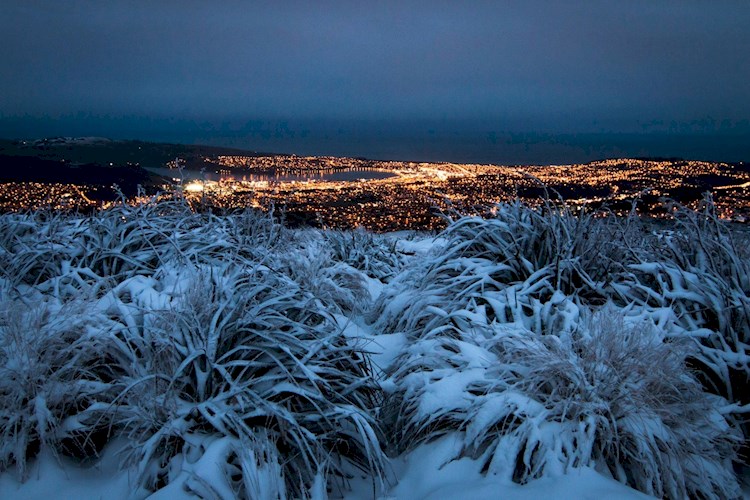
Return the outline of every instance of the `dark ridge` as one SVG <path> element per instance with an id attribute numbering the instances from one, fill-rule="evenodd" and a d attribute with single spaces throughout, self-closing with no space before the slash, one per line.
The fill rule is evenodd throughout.
<path id="1" fill-rule="evenodd" d="M 107 166 L 111 163 L 115 165 L 125 165 L 130 164 L 147 167 L 162 167 L 179 156 L 185 168 L 192 170 L 198 170 L 205 167 L 213 168 L 216 164 L 205 160 L 223 155 L 260 156 L 287 156 L 232 148 L 197 145 L 190 145 L 148 142 L 133 140 L 112 140 L 104 139 L 85 142 L 62 138 L 48 138 L 32 141 L 0 139 L 0 154 L 11 156 L 38 157 L 44 159 L 87 164 L 97 164 Z"/>
<path id="2" fill-rule="evenodd" d="M 147 189 L 156 187 L 164 182 L 161 177 L 150 173 L 139 166 L 131 164 L 106 166 L 90 163 L 74 163 L 65 161 L 44 159 L 30 156 L 10 156 L 0 155 L 0 182 L 26 182 L 76 184 L 80 185 L 99 186 L 105 188 L 102 199 L 108 199 L 116 194 L 111 187 L 116 184 L 125 196 L 132 196 L 136 194 L 139 185 Z"/>

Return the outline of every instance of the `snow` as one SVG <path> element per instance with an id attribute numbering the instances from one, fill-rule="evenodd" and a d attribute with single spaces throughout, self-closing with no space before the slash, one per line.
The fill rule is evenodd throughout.
<path id="1" fill-rule="evenodd" d="M 117 451 L 124 443 L 116 441 L 108 446 L 101 460 L 92 466 L 84 467 L 66 459 L 57 459 L 48 453 L 43 453 L 34 461 L 29 479 L 24 483 L 19 483 L 10 473 L 0 474 L 0 498 L 9 499 L 13 498 L 33 500 L 76 500 L 91 499 L 114 500 L 128 500 L 134 498 L 146 498 L 147 492 L 132 488 L 128 471 L 119 471 Z"/>
<path id="2" fill-rule="evenodd" d="M 524 485 L 515 484 L 497 475 L 480 473 L 480 461 L 468 458 L 454 459 L 463 445 L 463 439 L 454 433 L 390 460 L 389 465 L 392 487 L 377 493 L 382 500 L 432 499 L 436 500 L 505 498 L 522 500 L 533 499 L 640 499 L 648 497 L 589 468 L 575 469 L 561 475 L 534 480 Z M 134 469 L 119 471 L 117 449 L 123 444 L 117 441 L 107 447 L 101 461 L 92 467 L 84 468 L 66 459 L 57 460 L 45 453 L 33 462 L 31 477 L 24 483 L 20 483 L 9 473 L 0 475 L 0 498 L 22 498 L 30 500 L 105 498 L 111 500 L 146 498 L 149 492 L 133 488 Z M 405 333 L 378 333 L 359 316 L 338 314 L 334 317 L 345 336 L 362 343 L 377 371 L 382 374 L 396 359 L 409 343 Z M 222 484 L 221 471 L 214 465 L 226 451 L 227 442 L 219 440 L 209 445 L 206 452 L 194 464 L 184 459 L 174 481 L 147 498 L 166 500 L 178 500 L 195 498 L 185 487 L 200 491 L 201 483 Z M 461 398 L 466 385 L 477 378 L 477 371 L 488 365 L 484 350 L 465 342 L 461 347 L 468 361 L 465 371 L 456 372 L 431 386 L 431 395 L 423 401 L 422 412 L 431 413 L 451 405 L 450 398 Z M 141 307 L 167 307 L 165 295 L 157 291 L 156 280 L 138 276 L 121 283 L 101 299 L 112 306 L 127 307 L 116 297 L 127 290 L 131 302 L 139 305 L 131 311 L 120 312 L 130 318 Z M 370 478 L 361 477 L 351 482 L 352 490 L 345 495 L 346 500 L 362 500 L 373 498 L 373 487 Z M 365 277 L 371 297 L 376 300 L 385 285 L 374 279 Z M 474 426 L 483 427 L 482 420 L 493 419 L 486 413 L 494 408 L 490 403 L 475 415 Z M 172 293 L 185 289 L 185 281 L 172 273 L 168 279 Z M 220 492 L 223 498 L 231 498 L 231 491 Z M 391 382 L 385 380 L 382 387 L 388 392 Z M 275 391 L 290 389 L 276 386 Z"/>
<path id="3" fill-rule="evenodd" d="M 95 145 L 114 142 L 110 138 L 91 136 L 85 136 L 83 137 L 59 137 L 37 140 L 33 142 L 33 145 L 37 146 L 41 145 L 52 146 L 85 145 Z"/>
<path id="4" fill-rule="evenodd" d="M 423 256 L 445 245 L 447 241 L 443 238 L 420 238 L 411 240 L 399 239 L 397 242 L 396 250 L 403 253 L 410 254 L 421 255 Z"/>
<path id="5" fill-rule="evenodd" d="M 590 499 L 637 500 L 651 498 L 605 476 L 590 468 L 582 468 L 554 478 L 543 478 L 521 485 L 506 481 L 492 475 L 481 475 L 477 462 L 467 458 L 449 461 L 462 444 L 454 435 L 420 447 L 406 456 L 392 460 L 390 465 L 397 482 L 396 486 L 380 494 L 379 500 L 462 500 L 467 499 L 478 500 L 504 498 L 515 500 L 571 500 Z M 133 489 L 128 471 L 118 471 L 117 447 L 117 443 L 108 447 L 102 461 L 93 467 L 84 468 L 65 461 L 58 463 L 52 456 L 44 455 L 36 461 L 30 479 L 21 485 L 9 474 L 0 475 L 0 498 L 16 498 L 30 500 L 86 500 L 90 499 L 125 500 L 136 498 L 149 498 L 155 500 L 192 500 L 197 498 L 183 489 L 184 483 L 214 472 L 211 463 L 216 454 L 224 451 L 218 443 L 196 463 L 183 465 L 177 480 L 150 496 L 144 491 Z M 353 490 L 345 495 L 346 500 L 372 500 L 372 484 L 367 480 L 361 478 L 353 483 Z"/>
<path id="6" fill-rule="evenodd" d="M 377 418 L 352 405 L 335 407 L 325 418 L 346 414 L 338 423 L 352 434 L 367 435 L 363 447 L 378 446 L 378 438 L 389 448 L 385 464 L 387 485 L 382 486 L 365 473 L 358 473 L 349 483 L 350 491 L 330 490 L 335 498 L 340 492 L 348 499 L 513 499 L 650 498 L 612 478 L 608 465 L 594 458 L 594 417 L 585 408 L 609 412 L 606 387 L 589 386 L 616 377 L 608 359 L 582 360 L 588 348 L 596 339 L 589 321 L 596 315 L 580 296 L 562 292 L 551 266 L 539 266 L 530 255 L 504 260 L 486 249 L 472 256 L 468 244 L 450 247 L 452 239 L 407 233 L 389 235 L 396 256 L 385 264 L 366 252 L 388 240 L 362 238 L 370 247 L 336 259 L 326 250 L 324 236 L 311 232 L 297 234 L 302 246 L 281 256 L 259 244 L 260 258 L 244 266 L 234 280 L 222 273 L 234 242 L 220 231 L 197 228 L 190 233 L 176 233 L 173 240 L 209 237 L 214 247 L 201 244 L 159 256 L 159 270 L 123 271 L 117 278 L 105 279 L 85 265 L 86 249 L 64 242 L 46 246 L 62 255 L 59 274 L 37 284 L 20 286 L 29 302 L 48 300 L 45 311 L 62 311 L 56 300 L 65 293 L 90 293 L 89 318 L 77 320 L 95 338 L 98 320 L 102 330 L 111 323 L 138 336 L 155 311 L 198 309 L 203 297 L 195 297 L 196 277 L 205 276 L 227 300 L 225 304 L 235 304 L 237 285 L 262 276 L 273 276 L 267 287 L 288 286 L 288 295 L 267 298 L 259 291 L 254 303 L 243 304 L 241 314 L 258 315 L 271 306 L 281 308 L 278 315 L 264 319 L 272 327 L 296 293 L 321 311 L 326 334 L 307 343 L 298 367 L 313 384 L 300 386 L 281 377 L 263 385 L 263 397 L 299 395 L 312 400 L 328 366 L 306 366 L 317 350 L 336 342 L 357 348 L 352 351 L 366 359 L 370 378 L 358 372 L 356 384 L 380 384 L 384 412 L 393 401 L 409 407 L 421 435 L 397 451 L 389 436 L 379 437 L 366 421 Z M 632 299 L 626 305 L 608 303 L 606 313 L 623 319 L 612 327 L 625 337 L 645 325 L 653 326 L 653 342 L 680 338 L 701 351 L 711 368 L 747 365 L 750 358 L 742 343 L 723 350 L 700 344 L 720 336 L 695 308 L 724 309 L 724 282 L 694 267 L 686 269 L 654 262 L 631 263 L 624 278 L 609 289 Z M 106 498 L 110 500 L 147 497 L 150 493 L 137 485 L 138 467 L 124 467 L 120 451 L 132 444 L 118 437 L 106 447 L 100 460 L 84 466 L 64 457 L 53 457 L 46 448 L 29 464 L 30 478 L 20 483 L 11 470 L 0 473 L 0 498 Z M 233 498 L 226 467 L 229 455 L 237 450 L 239 440 L 219 432 L 168 460 L 169 484 L 151 494 L 151 498 L 171 499 L 194 498 L 192 491 L 208 497 Z M 242 468 L 260 497 L 285 487 L 272 481 L 285 457 L 259 457 L 253 447 Z M 671 430 L 657 411 L 646 417 L 635 412 L 617 416 L 618 431 L 631 427 L 653 440 L 669 444 Z M 749 412 L 749 406 L 716 398 L 715 405 L 694 412 L 731 435 L 726 419 Z M 47 390 L 31 398 L 35 420 L 42 429 L 54 427 Z M 327 478 L 314 468 L 307 486 L 312 497 L 324 497 Z M 542 397 L 522 385 L 532 376 L 544 381 L 546 367 L 553 382 Z M 712 476 L 721 476 L 722 462 L 713 456 L 694 461 Z M 196 348 L 212 362 L 217 359 L 218 334 Z M 218 403 L 211 410 L 216 429 L 226 429 L 226 410 Z M 209 369 L 194 369 L 200 398 L 209 377 Z M 512 482 L 519 459 L 528 470 L 525 485 Z M 264 338 L 282 346 L 286 333 L 270 328 Z M 85 427 L 76 417 L 63 421 L 63 431 Z M 613 397 L 646 390 L 635 381 Z M 82 381 L 80 389 L 101 392 L 96 381 Z M 187 416 L 172 421 L 184 426 L 174 434 L 188 434 Z M 19 359 L 9 358 L 4 368 L 20 371 Z M 215 329 L 221 328 L 223 312 L 213 312 Z M 203 403 L 180 401 L 187 407 L 203 410 Z M 652 278 L 651 288 L 638 281 L 638 276 Z M 516 229 L 506 223 L 495 225 L 507 233 Z M 601 388 L 594 401 L 584 399 Z M 141 352 L 134 346 L 132 363 Z M 10 286 L 1 280 L 2 293 Z M 318 413 L 306 417 L 323 420 Z"/>
<path id="7" fill-rule="evenodd" d="M 445 437 L 434 443 L 422 446 L 403 459 L 398 485 L 385 497 L 391 499 L 458 500 L 469 499 L 478 500 L 503 498 L 516 500 L 541 499 L 571 500 L 588 499 L 596 500 L 603 499 L 632 500 L 652 498 L 608 478 L 590 468 L 577 469 L 561 476 L 534 480 L 524 485 L 519 485 L 492 475 L 481 475 L 477 462 L 466 458 L 450 461 L 450 457 L 454 456 L 462 444 L 456 437 Z"/>

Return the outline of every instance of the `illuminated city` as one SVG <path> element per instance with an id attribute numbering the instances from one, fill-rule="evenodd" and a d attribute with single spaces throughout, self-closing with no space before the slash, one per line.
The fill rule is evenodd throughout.
<path id="1" fill-rule="evenodd" d="M 583 164 L 539 166 L 506 166 L 471 164 L 400 162 L 329 157 L 221 155 L 203 158 L 204 168 L 185 170 L 179 157 L 156 169 L 167 174 L 172 182 L 164 182 L 157 190 L 165 194 L 181 190 L 190 201 L 205 208 L 232 210 L 252 207 L 266 210 L 272 205 L 283 210 L 290 224 L 334 228 L 362 227 L 377 231 L 412 229 L 435 230 L 444 227 L 446 219 L 439 214 L 448 212 L 485 214 L 493 204 L 518 198 L 532 206 L 545 197 L 560 198 L 572 207 L 606 208 L 618 216 L 629 213 L 635 199 L 637 213 L 658 216 L 662 214 L 663 199 L 668 198 L 690 206 L 712 191 L 720 217 L 744 222 L 750 214 L 750 169 L 743 163 L 734 164 L 676 160 L 611 159 Z M 39 208 L 88 210 L 112 204 L 101 199 L 100 192 L 104 186 L 13 182 L 0 184 L 0 210 L 11 211 Z"/>

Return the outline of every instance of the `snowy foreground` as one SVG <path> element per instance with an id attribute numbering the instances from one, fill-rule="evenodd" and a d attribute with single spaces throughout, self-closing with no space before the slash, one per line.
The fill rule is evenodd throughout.
<path id="1" fill-rule="evenodd" d="M 386 494 L 375 498 L 400 499 L 431 499 L 436 500 L 495 499 L 500 498 L 514 500 L 530 499 L 591 500 L 608 499 L 619 500 L 652 498 L 604 476 L 589 468 L 576 469 L 558 477 L 538 479 L 522 486 L 480 474 L 475 462 L 467 458 L 443 464 L 452 454 L 452 444 L 446 439 L 432 445 L 426 445 L 402 458 L 393 461 L 392 466 L 399 482 Z M 84 469 L 74 464 L 60 464 L 49 456 L 39 459 L 31 476 L 25 483 L 20 483 L 8 474 L 0 475 L 0 492 L 4 498 L 77 500 L 88 499 L 125 500 L 133 498 L 174 499 L 195 499 L 195 495 L 183 490 L 184 481 L 179 481 L 149 496 L 149 492 L 133 490 L 131 475 L 119 469 L 116 454 L 109 451 L 97 466 Z M 371 484 L 361 480 L 344 497 L 351 500 L 374 498 Z"/>
<path id="2" fill-rule="evenodd" d="M 675 207 L 676 222 L 666 225 L 569 213 L 564 206 L 534 210 L 517 204 L 499 206 L 495 219 L 461 218 L 440 235 L 288 230 L 263 214 L 247 213 L 222 217 L 193 213 L 179 201 L 152 205 L 120 207 L 90 218 L 41 214 L 0 216 L 0 498 L 288 498 L 550 498 L 739 497 L 747 399 L 750 328 L 750 239 L 715 219 L 708 204 L 701 213 Z"/>

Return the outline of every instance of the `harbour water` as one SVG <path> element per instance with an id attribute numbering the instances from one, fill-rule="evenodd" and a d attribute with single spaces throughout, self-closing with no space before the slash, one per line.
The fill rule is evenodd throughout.
<path id="1" fill-rule="evenodd" d="M 379 169 L 365 168 L 338 170 L 318 170 L 307 173 L 294 174 L 284 173 L 275 174 L 255 173 L 251 174 L 239 171 L 235 174 L 218 173 L 211 171 L 180 170 L 161 167 L 146 167 L 149 171 L 168 178 L 179 179 L 182 175 L 182 181 L 187 182 L 199 180 L 214 181 L 225 180 L 246 181 L 255 182 L 259 181 L 280 182 L 289 182 L 296 181 L 301 182 L 314 180 L 321 181 L 349 181 L 383 179 L 394 176 L 394 173 Z"/>

